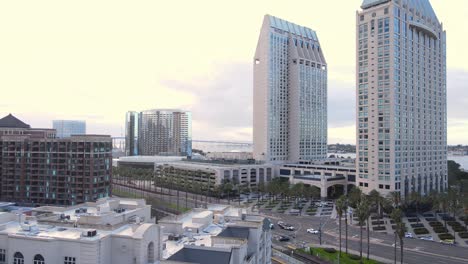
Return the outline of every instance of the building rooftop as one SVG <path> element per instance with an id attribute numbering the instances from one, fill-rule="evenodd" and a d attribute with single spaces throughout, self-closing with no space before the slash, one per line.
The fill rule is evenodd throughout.
<path id="1" fill-rule="evenodd" d="M 249 229 L 248 227 L 240 226 L 229 226 L 216 236 L 221 237 L 226 237 L 233 238 L 248 239 L 249 237 Z"/>
<path id="2" fill-rule="evenodd" d="M 30 127 L 31 126 L 27 124 L 17 118 L 11 114 L 10 114 L 0 119 L 0 128 L 16 128 L 29 129 Z"/>
<path id="3" fill-rule="evenodd" d="M 434 22 L 439 23 L 439 22 L 433 8 L 432 7 L 429 0 L 401 0 L 402 4 L 410 7 L 421 12 L 423 16 L 430 19 Z M 364 0 L 361 6 L 362 9 L 366 9 L 382 4 L 392 1 L 393 0 Z"/>
<path id="4" fill-rule="evenodd" d="M 269 230 L 269 221 L 260 215 L 250 214 L 244 209 L 236 208 L 231 206 L 211 204 L 213 205 L 208 205 L 208 209 L 194 209 L 182 215 L 165 217 L 158 222 L 164 228 L 167 238 L 171 235 L 178 235 L 183 237 L 176 241 L 167 239 L 166 243 L 166 249 L 163 256 L 169 260 L 175 260 L 171 256 L 187 247 L 205 247 L 211 250 L 224 249 L 231 249 L 233 245 L 242 245 L 248 241 L 251 228 L 260 228 L 265 230 Z M 224 243 L 213 245 L 213 240 L 217 238 L 223 238 Z M 181 227 L 174 229 L 174 225 Z M 201 263 L 199 262 L 189 262 L 190 263 Z M 216 262 L 205 262 L 208 263 L 218 263 Z"/>
<path id="5" fill-rule="evenodd" d="M 149 210 L 143 200 L 120 199 L 104 198 L 95 203 L 87 203 L 76 206 L 68 207 L 59 207 L 47 206 L 34 208 L 32 211 L 33 216 L 29 216 L 19 213 L 0 213 L 0 234 L 7 234 L 10 236 L 25 237 L 43 240 L 77 240 L 94 241 L 110 235 L 128 236 L 137 238 L 153 225 Z"/>
<path id="6" fill-rule="evenodd" d="M 180 161 L 185 158 L 187 158 L 184 156 L 127 156 L 123 157 L 119 157 L 118 162 L 129 162 L 154 163 L 160 163 L 169 162 Z"/>
<path id="7" fill-rule="evenodd" d="M 198 161 L 190 160 L 182 160 L 184 161 L 179 161 L 169 162 L 165 164 L 180 168 L 201 169 L 199 170 L 208 169 L 225 169 L 243 167 L 249 167 L 255 168 L 267 166 L 271 166 L 269 164 L 265 164 L 243 163 L 221 163 L 214 161 L 210 161 L 202 160 Z"/>
<path id="8" fill-rule="evenodd" d="M 275 17 L 276 16 L 267 15 L 269 18 L 271 27 L 275 28 L 306 38 L 311 39 L 318 42 L 318 39 L 315 31 L 309 28 L 298 25 L 282 19 Z"/>
<path id="9" fill-rule="evenodd" d="M 207 264 L 229 264 L 231 259 L 231 250 L 216 249 L 212 248 L 194 247 L 184 247 L 176 253 L 167 259 L 171 261 L 176 261 L 188 263 Z"/>

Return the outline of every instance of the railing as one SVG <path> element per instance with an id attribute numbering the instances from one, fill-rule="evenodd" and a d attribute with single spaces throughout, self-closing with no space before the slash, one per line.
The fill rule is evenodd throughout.
<path id="1" fill-rule="evenodd" d="M 305 263 L 294 258 L 275 249 L 272 249 L 272 258 L 277 257 L 283 260 L 284 260 L 288 261 L 285 263 L 294 264 L 305 264 Z"/>

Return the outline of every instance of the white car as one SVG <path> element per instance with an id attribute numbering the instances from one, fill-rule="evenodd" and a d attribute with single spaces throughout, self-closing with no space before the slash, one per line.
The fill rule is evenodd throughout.
<path id="1" fill-rule="evenodd" d="M 413 234 L 409 232 L 406 232 L 405 234 L 405 238 L 413 238 Z"/>
<path id="2" fill-rule="evenodd" d="M 307 228 L 307 233 L 315 234 L 319 234 L 321 232 L 318 230 L 316 230 L 312 228 L 308 229 Z"/>
<path id="3" fill-rule="evenodd" d="M 423 237 L 419 237 L 419 239 L 427 241 L 434 241 L 433 237 L 431 236 L 421 236 Z"/>

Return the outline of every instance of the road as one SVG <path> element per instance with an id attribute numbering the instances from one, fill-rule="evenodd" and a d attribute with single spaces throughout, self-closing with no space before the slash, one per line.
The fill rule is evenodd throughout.
<path id="1" fill-rule="evenodd" d="M 428 263 L 435 264 L 464 264 L 468 263 L 468 252 L 467 248 L 444 245 L 434 242 L 412 239 L 404 239 L 404 262 L 412 264 Z M 296 228 L 295 232 L 283 230 L 276 225 L 273 234 L 290 235 L 296 234 L 293 243 L 300 245 L 315 245 L 319 244 L 319 235 L 315 234 L 307 234 L 306 229 L 310 228 L 319 229 L 320 223 L 320 218 L 311 216 L 293 216 L 281 214 L 261 212 L 269 217 L 275 224 L 279 221 L 283 221 L 292 225 Z M 380 233 L 371 232 L 371 239 L 370 254 L 387 260 L 388 263 L 393 263 L 394 255 L 394 236 Z M 325 224 L 322 234 L 322 241 L 323 245 L 331 245 L 338 248 L 339 242 L 339 233 L 337 221 L 336 219 L 322 217 L 322 220 Z M 360 243 L 359 242 L 359 227 L 348 226 L 348 248 L 359 252 Z M 364 229 L 363 234 L 363 256 L 366 256 L 367 248 L 367 233 Z M 345 243 L 344 234 L 344 220 L 342 223 L 343 233 L 342 244 L 343 252 Z M 397 253 L 399 260 L 399 247 Z"/>

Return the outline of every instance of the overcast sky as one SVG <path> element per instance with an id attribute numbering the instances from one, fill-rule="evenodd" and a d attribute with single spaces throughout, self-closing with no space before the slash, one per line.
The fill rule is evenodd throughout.
<path id="1" fill-rule="evenodd" d="M 99 0 L 64 1 L 64 0 L 0 1 L 0 84 L 1 90 L 0 115 L 13 113 L 34 127 L 50 127 L 53 119 L 83 119 L 87 121 L 88 132 L 121 136 L 124 132 L 125 111 L 155 108 L 181 108 L 193 111 L 193 138 L 198 139 L 235 140 L 251 141 L 252 125 L 252 60 L 264 14 L 270 14 L 316 30 L 329 66 L 329 143 L 355 143 L 355 14 L 362 0 L 238 0 L 234 1 L 206 0 L 139 1 Z M 468 0 L 430 0 L 448 35 L 448 96 L 449 144 L 468 144 L 468 54 L 467 50 L 468 28 L 465 21 L 468 16 Z"/>

